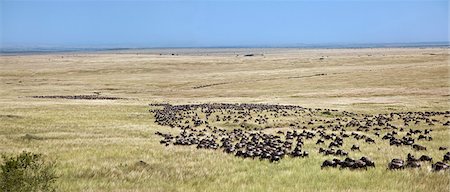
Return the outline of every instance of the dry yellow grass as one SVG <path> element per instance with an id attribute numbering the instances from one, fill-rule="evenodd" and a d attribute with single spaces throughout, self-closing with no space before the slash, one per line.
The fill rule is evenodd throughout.
<path id="1" fill-rule="evenodd" d="M 61 191 L 272 191 L 309 191 L 313 190 L 330 191 L 449 191 L 450 178 L 448 173 L 432 173 L 426 169 L 393 172 L 384 170 L 389 158 L 406 155 L 411 149 L 392 150 L 386 143 L 379 145 L 383 153 L 375 147 L 369 147 L 359 155 L 371 155 L 380 166 L 370 171 L 328 170 L 320 171 L 319 163 L 326 158 L 313 152 L 309 159 L 286 159 L 278 164 L 240 159 L 218 152 L 182 147 L 162 147 L 154 131 L 175 131 L 155 124 L 147 104 L 155 102 L 184 103 L 197 103 L 214 102 L 292 104 L 316 108 L 322 107 L 366 113 L 381 113 L 395 111 L 443 111 L 449 109 L 449 48 L 379 48 L 375 49 L 239 49 L 195 50 L 184 49 L 166 50 L 132 50 L 120 52 L 46 54 L 36 55 L 0 56 L 0 153 L 15 153 L 25 150 L 47 154 L 58 162 L 58 186 Z M 103 95 L 129 98 L 129 100 L 101 101 L 28 98 L 37 95 L 68 95 L 91 94 L 98 91 Z M 438 126 L 432 146 L 450 145 L 448 128 Z M 434 158 L 440 159 L 442 155 L 440 151 L 429 151 Z M 254 57 L 243 57 L 247 53 L 255 53 Z M 140 160 L 146 161 L 148 165 L 139 165 Z M 31 139 L 23 138 L 27 133 L 32 135 Z"/>

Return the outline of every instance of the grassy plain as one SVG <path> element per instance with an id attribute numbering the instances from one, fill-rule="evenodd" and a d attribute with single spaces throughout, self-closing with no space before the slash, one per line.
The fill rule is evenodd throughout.
<path id="1" fill-rule="evenodd" d="M 193 147 L 165 147 L 159 144 L 160 137 L 153 134 L 157 131 L 176 131 L 169 128 L 156 125 L 149 109 L 148 103 L 163 102 L 178 104 L 214 102 L 292 104 L 315 108 L 327 108 L 372 114 L 377 113 L 412 111 L 449 111 L 449 48 L 375 48 L 371 49 L 208 49 L 134 50 L 107 52 L 38 54 L 30 55 L 0 55 L 0 153 L 18 153 L 25 150 L 44 154 L 58 163 L 58 188 L 62 191 L 403 191 L 450 191 L 450 174 L 446 172 L 434 173 L 429 170 L 429 164 L 418 170 L 388 171 L 385 167 L 391 158 L 405 157 L 407 153 L 428 154 L 437 160 L 442 158 L 444 152 L 436 150 L 438 146 L 450 146 L 450 133 L 448 127 L 434 126 L 433 141 L 425 145 L 431 149 L 424 153 L 418 153 L 407 147 L 391 148 L 387 142 L 380 142 L 376 145 L 367 145 L 361 142 L 361 152 L 351 153 L 355 158 L 366 154 L 377 162 L 377 168 L 366 171 L 356 171 L 333 169 L 320 170 L 320 162 L 329 158 L 316 153 L 316 146 L 310 144 L 311 157 L 304 159 L 285 159 L 275 165 L 265 161 L 236 158 L 218 151 L 198 150 Z M 127 100 L 78 100 L 29 98 L 38 95 L 72 95 L 91 94 L 100 91 L 101 95 L 128 98 Z M 250 53 L 256 54 L 250 57 L 242 56 Z M 422 129 L 430 127 L 416 127 Z"/>

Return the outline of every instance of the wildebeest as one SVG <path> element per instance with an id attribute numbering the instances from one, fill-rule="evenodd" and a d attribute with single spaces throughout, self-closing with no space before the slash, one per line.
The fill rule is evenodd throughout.
<path id="1" fill-rule="evenodd" d="M 371 167 L 375 167 L 375 162 L 373 161 L 368 157 L 362 156 L 364 157 L 362 157 L 359 159 L 366 163 L 366 166 Z"/>
<path id="2" fill-rule="evenodd" d="M 403 169 L 405 167 L 404 162 L 403 160 L 399 159 L 392 159 L 390 163 L 388 164 L 388 168 L 392 170 L 397 169 Z"/>
<path id="3" fill-rule="evenodd" d="M 417 161 L 409 161 L 406 163 L 406 167 L 411 168 L 417 168 L 421 167 L 421 164 Z"/>
<path id="4" fill-rule="evenodd" d="M 427 150 L 426 147 L 416 144 L 414 144 L 412 145 L 413 149 L 420 151 L 421 150 Z"/>
<path id="5" fill-rule="evenodd" d="M 444 154 L 443 161 L 445 162 L 450 161 L 450 152 L 446 152 L 448 153 Z"/>
<path id="6" fill-rule="evenodd" d="M 450 169 L 448 164 L 447 164 L 443 162 L 436 162 L 436 163 L 432 165 L 432 170 L 435 171 L 448 170 Z"/>
<path id="7" fill-rule="evenodd" d="M 351 150 L 354 151 L 356 150 L 361 151 L 359 146 L 357 145 L 352 145 Z"/>
<path id="8" fill-rule="evenodd" d="M 432 159 L 432 158 L 426 155 L 422 155 L 419 159 L 421 161 L 430 161 L 431 163 Z"/>
<path id="9" fill-rule="evenodd" d="M 336 167 L 337 165 L 338 164 L 334 161 L 330 160 L 326 160 L 322 163 L 321 168 L 330 167 Z"/>

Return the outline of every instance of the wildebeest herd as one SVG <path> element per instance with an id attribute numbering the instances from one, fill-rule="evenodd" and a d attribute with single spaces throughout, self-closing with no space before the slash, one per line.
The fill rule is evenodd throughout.
<path id="1" fill-rule="evenodd" d="M 97 94 L 93 95 L 54 95 L 36 96 L 30 96 L 31 98 L 46 99 L 66 99 L 83 100 L 126 100 L 126 98 L 115 97 L 109 96 L 100 96 Z"/>
<path id="2" fill-rule="evenodd" d="M 450 122 L 450 111 L 438 112 L 395 112 L 384 114 L 368 115 L 330 109 L 315 109 L 292 105 L 248 104 L 236 104 L 213 103 L 207 104 L 172 105 L 168 104 L 150 104 L 151 108 L 150 112 L 154 114 L 155 122 L 160 125 L 176 129 L 176 134 L 157 132 L 155 133 L 163 138 L 160 143 L 166 146 L 173 145 L 194 146 L 198 149 L 206 149 L 219 150 L 237 157 L 265 160 L 272 162 L 277 162 L 288 156 L 292 158 L 307 158 L 310 152 L 304 149 L 305 141 L 310 140 L 317 146 L 319 154 L 334 156 L 331 160 L 325 160 L 320 167 L 335 167 L 366 170 L 377 165 L 370 157 L 351 158 L 348 154 L 356 151 L 361 152 L 360 145 L 354 144 L 348 150 L 344 148 L 344 142 L 361 141 L 369 145 L 375 145 L 379 142 L 386 142 L 392 147 L 409 147 L 416 151 L 424 153 L 428 150 L 442 150 L 443 158 L 435 161 L 429 156 L 424 154 L 418 158 L 411 154 L 404 159 L 400 157 L 394 159 L 385 166 L 392 170 L 421 167 L 424 162 L 430 162 L 432 171 L 449 170 L 450 152 L 446 151 L 448 146 L 441 146 L 437 149 L 431 149 L 426 145 L 433 140 L 433 128 L 437 125 L 449 128 Z M 424 128 L 412 129 L 419 126 Z"/>

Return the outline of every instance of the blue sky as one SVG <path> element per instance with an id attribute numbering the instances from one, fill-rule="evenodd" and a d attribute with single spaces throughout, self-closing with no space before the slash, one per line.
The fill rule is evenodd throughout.
<path id="1" fill-rule="evenodd" d="M 11 0 L 1 0 L 0 33 L 1 39 L 0 46 L 40 46 L 93 47 L 97 46 L 116 47 L 193 47 L 216 46 L 285 46 L 306 44 L 388 43 L 435 42 L 449 42 L 448 12 L 449 6 L 448 1 L 428 0 L 410 1 L 406 0 L 388 1 L 363 0 L 357 1 L 334 0 L 322 1 L 212 1 L 156 1 L 60 0 L 29 0 L 25 1 Z"/>

